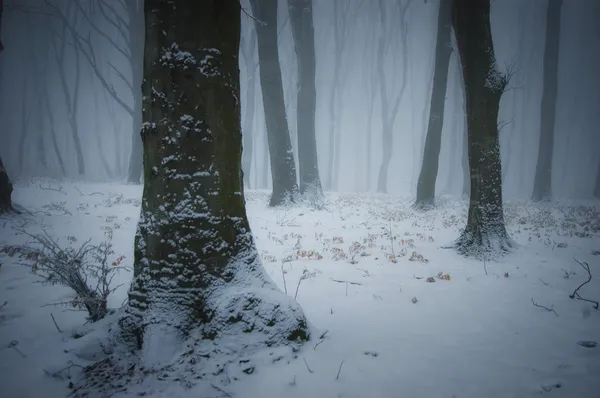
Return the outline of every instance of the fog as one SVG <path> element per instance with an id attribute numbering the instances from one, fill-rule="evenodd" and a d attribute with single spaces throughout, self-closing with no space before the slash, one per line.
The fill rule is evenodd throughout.
<path id="1" fill-rule="evenodd" d="M 140 110 L 141 92 L 136 71 L 142 66 L 143 40 L 135 36 L 143 26 L 143 1 L 126 0 L 5 0 L 2 30 L 4 49 L 0 66 L 0 155 L 13 180 L 43 177 L 96 181 L 126 181 L 138 124 L 133 120 Z M 385 189 L 391 194 L 415 195 L 427 128 L 435 55 L 438 2 L 429 0 L 342 1 L 314 0 L 317 103 L 316 126 L 320 175 L 326 190 L 344 192 L 376 192 L 385 147 L 392 149 Z M 596 0 L 570 0 L 562 5 L 552 184 L 554 198 L 591 199 L 599 168 L 600 156 L 600 23 L 600 3 Z M 492 2 L 492 32 L 498 65 L 512 76 L 508 88 L 501 99 L 500 131 L 504 197 L 530 199 L 535 175 L 539 137 L 547 1 L 497 0 Z M 264 113 L 262 104 L 253 20 L 243 12 L 240 65 L 243 134 L 252 138 L 251 157 L 246 189 L 268 189 L 271 183 Z M 464 174 L 465 117 L 458 51 L 455 45 L 450 62 L 436 193 L 462 195 Z M 279 51 L 290 134 L 295 149 L 297 71 L 296 56 L 285 1 L 279 1 Z M 386 123 L 391 126 L 392 142 L 382 139 Z M 378 58 L 378 43 L 384 43 L 386 52 Z M 381 92 L 381 83 L 385 88 L 385 99 Z"/>

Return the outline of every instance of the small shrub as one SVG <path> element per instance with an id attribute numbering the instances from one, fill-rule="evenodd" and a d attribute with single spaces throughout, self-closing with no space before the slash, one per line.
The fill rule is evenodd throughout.
<path id="1" fill-rule="evenodd" d="M 107 302 L 109 295 L 115 291 L 119 286 L 113 287 L 111 285 L 113 279 L 117 272 L 125 267 L 121 266 L 124 256 L 120 256 L 114 262 L 108 259 L 115 254 L 109 241 L 94 245 L 88 240 L 78 248 L 68 247 L 61 247 L 56 239 L 52 238 L 47 232 L 39 235 L 33 235 L 26 232 L 19 231 L 33 239 L 32 246 L 5 246 L 1 251 L 11 256 L 20 258 L 26 261 L 23 265 L 30 267 L 32 272 L 42 279 L 42 283 L 69 287 L 75 294 L 73 300 L 67 303 L 55 303 L 56 305 L 69 304 L 75 308 L 87 311 L 89 321 L 95 322 L 105 317 L 108 313 Z"/>

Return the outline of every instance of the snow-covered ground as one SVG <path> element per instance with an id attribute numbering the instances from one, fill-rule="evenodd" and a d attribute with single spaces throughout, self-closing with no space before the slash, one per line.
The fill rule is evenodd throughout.
<path id="1" fill-rule="evenodd" d="M 457 238 L 466 218 L 466 202 L 444 197 L 443 207 L 425 214 L 411 211 L 408 198 L 373 195 L 329 195 L 325 211 L 306 208 L 268 209 L 268 192 L 250 191 L 246 194 L 249 217 L 265 269 L 282 290 L 299 300 L 309 319 L 325 336 L 315 336 L 292 363 L 265 366 L 227 386 L 198 387 L 186 394 L 150 394 L 146 396 L 217 397 L 330 397 L 359 398 L 395 397 L 457 398 L 538 397 L 600 398 L 600 347 L 589 348 L 576 344 L 581 341 L 600 341 L 600 313 L 589 303 L 568 297 L 589 276 L 575 260 L 589 263 L 593 279 L 578 292 L 585 298 L 600 301 L 600 203 L 556 203 L 544 208 L 525 203 L 506 203 L 507 228 L 518 246 L 515 252 L 494 263 L 466 259 L 443 247 Z M 69 376 L 75 382 L 81 375 L 81 367 L 90 364 L 101 350 L 101 338 L 88 331 L 97 325 L 83 326 L 85 314 L 47 304 L 68 301 L 71 293 L 66 288 L 36 284 L 37 278 L 13 258 L 2 256 L 0 272 L 0 396 L 11 398 L 62 397 L 68 395 Z M 105 184 L 73 184 L 45 181 L 17 184 L 13 200 L 31 212 L 0 219 L 0 245 L 26 243 L 26 237 L 16 234 L 15 227 L 34 234 L 45 230 L 65 244 L 77 245 L 89 239 L 98 244 L 111 234 L 116 256 L 125 255 L 124 265 L 131 265 L 141 193 L 140 187 Z M 121 307 L 132 272 L 122 272 L 115 284 L 123 284 L 110 299 L 110 307 Z"/>

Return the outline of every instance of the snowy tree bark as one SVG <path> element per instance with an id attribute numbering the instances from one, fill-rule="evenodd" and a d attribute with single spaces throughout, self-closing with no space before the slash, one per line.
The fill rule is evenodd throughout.
<path id="1" fill-rule="evenodd" d="M 315 203 L 322 201 L 323 193 L 319 173 L 315 127 L 316 95 L 315 77 L 316 69 L 312 0 L 288 0 L 288 9 L 297 58 L 298 72 L 297 125 L 299 171 L 300 193 Z"/>
<path id="2" fill-rule="evenodd" d="M 255 28 L 257 33 L 260 79 L 268 138 L 273 189 L 269 205 L 274 206 L 282 205 L 289 201 L 294 201 L 298 193 L 296 169 L 286 115 L 282 80 L 278 49 L 277 28 L 277 0 L 250 0 L 251 7 L 255 18 Z"/>
<path id="3" fill-rule="evenodd" d="M 499 139 L 497 123 L 501 97 L 507 84 L 507 78 L 499 72 L 495 58 L 490 23 L 490 0 L 452 0 L 452 22 L 460 55 L 466 94 L 470 179 L 471 189 L 467 224 L 456 244 L 458 250 L 461 254 L 482 256 L 508 250 L 512 246 L 505 227 L 502 200 L 502 182 Z"/>
<path id="4" fill-rule="evenodd" d="M 430 101 L 429 123 L 425 141 L 422 164 L 417 186 L 417 193 L 415 206 L 422 209 L 426 209 L 434 205 L 435 197 L 435 188 L 438 170 L 442 133 L 450 58 L 452 53 L 451 38 L 451 2 L 442 0 L 440 2 L 437 25 L 438 29 L 436 41 L 435 70 L 434 68 L 432 95 Z"/>
<path id="5" fill-rule="evenodd" d="M 549 0 L 547 8 L 545 45 L 543 65 L 543 88 L 541 104 L 541 117 L 538 153 L 532 198 L 533 201 L 549 200 L 552 195 L 552 167 L 555 127 L 556 104 L 558 89 L 558 62 L 559 50 L 562 0 Z"/>
<path id="6" fill-rule="evenodd" d="M 133 283 L 130 290 L 127 322 L 123 324 L 127 335 L 138 338 L 145 367 L 165 369 L 171 359 L 184 350 L 183 342 L 189 338 L 192 345 L 203 344 L 210 345 L 220 338 L 245 333 L 255 347 L 289 344 L 308 338 L 307 322 L 298 304 L 277 289 L 262 268 L 246 216 L 241 167 L 242 141 L 240 118 L 238 53 L 240 40 L 240 6 L 237 0 L 202 1 L 186 3 L 185 7 L 166 0 L 145 0 L 146 34 L 142 91 L 144 100 L 142 136 L 144 152 L 144 185 L 141 214 L 136 237 Z M 154 351 L 162 353 L 160 358 L 153 358 Z M 199 363 L 203 352 L 195 352 Z"/>

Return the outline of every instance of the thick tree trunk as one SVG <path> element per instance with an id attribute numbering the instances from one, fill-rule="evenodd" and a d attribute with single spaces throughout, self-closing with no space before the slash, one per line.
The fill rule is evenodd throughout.
<path id="1" fill-rule="evenodd" d="M 257 35 L 259 63 L 260 79 L 268 138 L 273 189 L 269 205 L 274 206 L 282 205 L 289 201 L 294 201 L 298 195 L 297 177 L 286 114 L 282 80 L 278 50 L 277 23 L 277 0 L 250 0 L 252 11 L 257 20 L 255 24 Z"/>
<path id="2" fill-rule="evenodd" d="M 141 213 L 136 239 L 133 282 L 129 294 L 128 318 L 123 327 L 139 339 L 145 369 L 164 369 L 184 350 L 185 339 L 189 338 L 192 346 L 203 339 L 215 340 L 244 332 L 254 345 L 262 347 L 287 344 L 308 338 L 306 320 L 299 306 L 278 290 L 265 274 L 255 247 L 246 214 L 241 168 L 242 138 L 240 120 L 238 52 L 240 36 L 240 8 L 238 0 L 201 1 L 186 3 L 185 7 L 165 0 L 145 0 L 146 29 L 143 90 L 144 105 L 142 135 L 144 154 L 144 184 Z M 192 358 L 201 362 L 202 352 L 191 350 Z"/>
<path id="3" fill-rule="evenodd" d="M 129 159 L 126 181 L 132 184 L 140 184 L 142 176 L 143 152 L 140 133 L 142 124 L 142 100 L 139 88 L 142 84 L 143 72 L 144 26 L 144 15 L 137 8 L 139 2 L 128 1 L 127 3 L 129 20 L 128 29 L 130 48 L 130 57 L 129 61 L 131 65 L 133 105 L 132 112 L 132 142 L 131 151 Z"/>
<path id="4" fill-rule="evenodd" d="M 315 79 L 316 69 L 312 0 L 288 0 L 288 7 L 297 58 L 298 72 L 297 128 L 300 192 L 312 202 L 317 203 L 321 202 L 323 195 L 319 173 L 315 127 L 316 93 Z"/>
<path id="5" fill-rule="evenodd" d="M 482 256 L 510 249 L 511 242 L 505 229 L 502 198 L 502 182 L 499 138 L 497 124 L 500 100 L 508 80 L 499 72 L 495 58 L 490 25 L 490 0 L 452 0 L 452 19 L 460 55 L 466 93 L 470 177 L 471 189 L 467 225 L 455 245 L 462 254 Z"/>
<path id="6" fill-rule="evenodd" d="M 554 140 L 556 105 L 558 86 L 558 64 L 562 0 L 549 0 L 546 17 L 546 33 L 543 66 L 543 88 L 541 104 L 541 113 L 540 132 L 537 161 L 532 200 L 536 201 L 549 200 L 552 195 L 552 167 Z"/>
<path id="7" fill-rule="evenodd" d="M 0 213 L 4 213 L 12 210 L 12 203 L 11 198 L 13 187 L 7 172 L 4 166 L 1 157 L 0 159 Z"/>
<path id="8" fill-rule="evenodd" d="M 423 154 L 423 161 L 418 181 L 415 206 L 424 209 L 433 207 L 435 199 L 435 188 L 438 170 L 442 133 L 450 58 L 452 53 L 451 40 L 451 2 L 442 0 L 440 3 L 437 26 L 436 50 L 432 92 L 431 96 L 428 128 L 426 136 Z"/>

